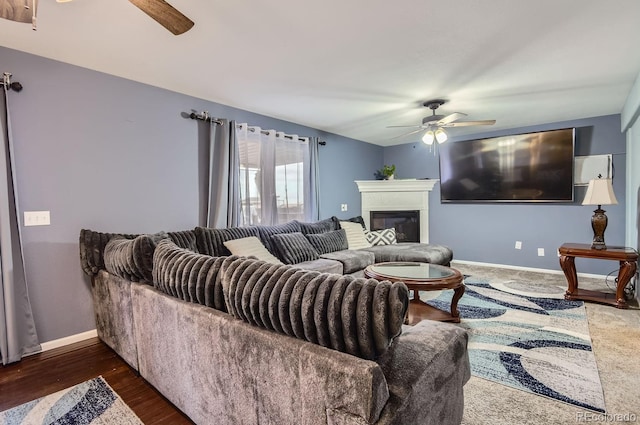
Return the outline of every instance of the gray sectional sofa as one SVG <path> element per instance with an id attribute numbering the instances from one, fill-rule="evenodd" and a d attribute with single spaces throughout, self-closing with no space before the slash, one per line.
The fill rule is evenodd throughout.
<path id="1" fill-rule="evenodd" d="M 80 256 L 83 270 L 90 276 L 98 336 L 196 424 L 460 424 L 464 407 L 463 388 L 470 376 L 466 332 L 455 325 L 426 321 L 410 328 L 402 324 L 408 305 L 408 290 L 403 283 L 380 282 L 350 274 L 326 272 L 313 269 L 345 267 L 345 260 L 326 258 L 307 269 L 298 264 L 281 264 L 224 252 L 226 241 L 246 237 L 242 230 L 197 228 L 189 231 L 139 235 L 103 233 L 83 229 L 80 234 Z M 420 252 L 399 248 L 394 255 L 406 254 L 420 257 Z M 261 233 L 275 235 L 282 228 L 263 228 Z"/>

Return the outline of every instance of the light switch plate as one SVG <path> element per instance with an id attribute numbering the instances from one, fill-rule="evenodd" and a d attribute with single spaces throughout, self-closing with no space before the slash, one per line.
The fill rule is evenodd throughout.
<path id="1" fill-rule="evenodd" d="M 24 211 L 24 226 L 37 226 L 50 225 L 50 211 Z"/>

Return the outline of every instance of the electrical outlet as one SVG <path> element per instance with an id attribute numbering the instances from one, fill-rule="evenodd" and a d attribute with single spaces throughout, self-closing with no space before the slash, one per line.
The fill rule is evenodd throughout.
<path id="1" fill-rule="evenodd" d="M 545 255 L 544 248 L 538 248 L 538 256 L 543 256 Z"/>
<path id="2" fill-rule="evenodd" d="M 344 212 L 348 211 L 348 205 L 346 204 L 341 204 L 341 211 Z"/>
<path id="3" fill-rule="evenodd" d="M 520 241 L 516 241 L 515 244 L 515 249 L 520 250 L 522 249 L 522 242 Z"/>
<path id="4" fill-rule="evenodd" d="M 35 226 L 50 225 L 50 211 L 24 211 L 24 226 Z"/>

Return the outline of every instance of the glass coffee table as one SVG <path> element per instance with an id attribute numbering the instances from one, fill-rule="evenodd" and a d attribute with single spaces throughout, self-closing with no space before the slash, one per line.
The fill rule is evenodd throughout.
<path id="1" fill-rule="evenodd" d="M 405 324 L 414 325 L 424 319 L 459 323 L 460 319 L 457 305 L 465 290 L 462 274 L 457 270 L 450 267 L 427 263 L 407 262 L 386 262 L 368 266 L 364 271 L 365 277 L 372 278 L 380 281 L 385 280 L 393 282 L 402 281 L 413 293 L 413 297 L 410 302 Z M 452 299 L 450 312 L 439 309 L 420 300 L 419 291 L 431 291 L 453 289 L 454 293 Z"/>

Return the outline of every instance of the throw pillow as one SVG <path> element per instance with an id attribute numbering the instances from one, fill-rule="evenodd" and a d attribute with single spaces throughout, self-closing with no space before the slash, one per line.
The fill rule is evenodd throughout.
<path id="1" fill-rule="evenodd" d="M 290 233 L 275 234 L 271 236 L 271 240 L 277 251 L 280 259 L 286 264 L 297 264 L 306 261 L 318 260 L 319 254 L 304 235 L 299 232 L 294 232 Z"/>
<path id="2" fill-rule="evenodd" d="M 345 230 L 348 243 L 348 249 L 355 249 L 368 248 L 372 246 L 367 240 L 365 236 L 364 229 L 360 223 L 347 221 L 340 221 L 341 228 Z"/>
<path id="3" fill-rule="evenodd" d="M 397 243 L 396 232 L 394 227 L 387 229 L 372 231 L 365 230 L 365 235 L 368 242 L 373 246 L 378 245 L 388 245 Z"/>
<path id="4" fill-rule="evenodd" d="M 271 254 L 257 237 L 254 236 L 250 237 L 226 241 L 223 243 L 231 253 L 233 255 L 244 257 L 253 257 L 266 262 L 276 264 L 283 264 L 280 260 Z"/>
<path id="5" fill-rule="evenodd" d="M 323 233 L 339 229 L 338 220 L 334 217 L 330 218 L 311 223 L 298 222 L 300 226 L 302 233 L 306 235 L 311 234 L 316 234 Z"/>
<path id="6" fill-rule="evenodd" d="M 253 236 L 259 237 L 258 227 L 240 227 L 217 229 L 201 227 L 196 227 L 195 231 L 197 250 L 200 253 L 212 256 L 227 256 L 231 255 L 230 251 L 224 246 L 224 242 L 230 240 Z"/>
<path id="7" fill-rule="evenodd" d="M 259 238 L 267 249 L 267 250 L 273 254 L 276 254 L 276 250 L 271 241 L 271 236 L 275 234 L 298 232 L 300 232 L 300 226 L 298 222 L 294 220 L 286 223 L 274 225 L 262 225 L 256 226 L 258 233 Z"/>
<path id="8" fill-rule="evenodd" d="M 324 233 L 316 234 L 307 234 L 306 237 L 320 255 L 324 254 L 348 249 L 348 243 L 345 229 L 338 229 L 340 230 L 335 230 Z"/>

